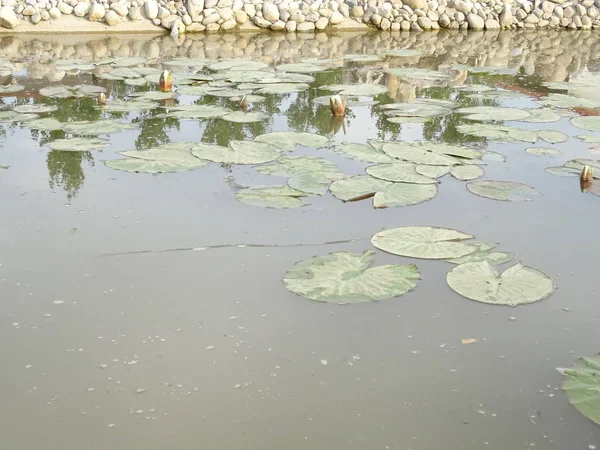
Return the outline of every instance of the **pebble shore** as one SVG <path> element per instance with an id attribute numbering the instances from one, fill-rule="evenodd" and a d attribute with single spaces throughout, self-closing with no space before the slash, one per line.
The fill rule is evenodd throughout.
<path id="1" fill-rule="evenodd" d="M 25 24 L 36 25 L 45 22 L 55 22 L 59 32 L 61 17 L 70 15 L 92 22 L 98 22 L 117 31 L 122 24 L 137 22 L 168 32 L 174 36 L 186 33 L 237 30 L 265 30 L 295 32 L 312 32 L 329 29 L 348 30 L 373 28 L 385 31 L 418 31 L 443 29 L 460 30 L 479 30 L 557 28 L 588 30 L 600 28 L 600 0 L 516 0 L 512 1 L 492 0 L 477 2 L 466 0 L 330 0 L 276 0 L 272 1 L 254 0 L 91 0 L 1 0 L 0 27 L 16 30 Z"/>

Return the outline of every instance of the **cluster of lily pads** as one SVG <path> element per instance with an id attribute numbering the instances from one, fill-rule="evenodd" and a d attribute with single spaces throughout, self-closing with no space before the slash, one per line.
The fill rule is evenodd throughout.
<path id="1" fill-rule="evenodd" d="M 445 261 L 456 265 L 447 274 L 446 280 L 451 289 L 469 299 L 489 304 L 514 306 L 536 302 L 548 297 L 555 289 L 552 279 L 542 272 L 519 263 L 500 273 L 496 266 L 512 261 L 514 254 L 494 251 L 495 244 L 477 241 L 471 235 L 452 229 L 429 227 L 402 227 L 382 231 L 374 235 L 370 241 L 375 247 L 388 253 L 405 257 Z M 338 303 L 357 303 L 382 300 L 400 296 L 412 290 L 417 286 L 420 276 L 416 264 L 371 266 L 375 254 L 372 250 L 359 254 L 338 252 L 312 258 L 296 263 L 282 278 L 288 290 L 311 300 Z"/>

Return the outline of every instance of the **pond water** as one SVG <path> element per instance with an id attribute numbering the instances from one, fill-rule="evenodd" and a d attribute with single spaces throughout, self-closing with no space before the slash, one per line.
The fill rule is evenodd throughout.
<path id="1" fill-rule="evenodd" d="M 600 334 L 596 256 L 600 198 L 581 191 L 578 177 L 556 177 L 544 170 L 577 158 L 597 159 L 596 145 L 577 136 L 600 136 L 595 118 L 579 127 L 573 116 L 595 117 L 600 103 L 600 36 L 594 32 L 525 33 L 321 34 L 312 36 L 271 34 L 206 35 L 181 38 L 140 36 L 1 37 L 0 42 L 1 107 L 0 150 L 0 356 L 0 432 L 4 448 L 62 450 L 86 448 L 191 449 L 209 446 L 230 449 L 541 449 L 552 450 L 600 448 L 600 428 L 571 405 L 561 388 L 564 376 L 555 369 L 574 366 L 578 357 L 596 355 Z M 260 139 L 279 147 L 282 156 L 323 157 L 345 175 L 360 175 L 372 164 L 345 156 L 338 147 L 344 142 L 368 144 L 380 157 L 389 142 L 441 142 L 478 151 L 485 173 L 481 179 L 526 183 L 541 193 L 528 201 L 500 201 L 475 195 L 450 174 L 440 178 L 435 198 L 410 206 L 374 208 L 372 198 L 344 203 L 330 193 L 300 197 L 305 206 L 286 209 L 265 208 L 237 200 L 243 186 L 284 185 L 288 178 L 260 173 L 255 164 L 222 164 L 195 159 L 201 167 L 170 173 L 149 174 L 117 170 L 105 162 L 126 158 L 118 152 L 156 148 L 171 143 L 212 144 L 225 146 L 276 131 L 306 132 L 327 138 L 312 145 L 281 148 L 283 138 L 272 134 Z M 380 230 L 407 226 L 447 227 L 467 233 L 551 277 L 557 288 L 547 299 L 514 308 L 468 300 L 447 287 L 446 274 L 454 265 L 447 262 L 398 256 L 378 250 L 369 241 Z M 358 252 L 375 251 L 374 265 L 415 263 L 422 277 L 415 289 L 398 298 L 347 305 L 313 301 L 288 291 L 281 279 L 296 262 L 332 252 Z M 351 93 L 359 87 L 359 105 L 348 104 L 344 118 L 332 118 L 327 97 L 343 88 L 320 89 L 341 83 Z M 163 68 L 171 69 L 176 92 L 170 99 L 148 98 Z M 476 109 L 485 116 L 475 121 L 457 108 L 478 106 L 516 109 Z M 247 114 L 239 110 L 236 89 L 252 95 Z M 531 109 L 544 107 L 545 122 L 522 121 Z M 546 135 L 554 144 L 513 129 L 559 131 Z M 267 83 L 273 92 L 259 91 L 268 79 L 286 83 L 287 93 L 276 83 Z M 536 157 L 524 149 L 551 148 L 551 153 Z M 274 67 L 294 63 L 309 64 L 285 72 Z M 108 106 L 98 106 L 96 95 L 105 90 Z M 87 150 L 91 139 L 101 139 L 98 149 Z M 232 81 L 237 69 L 246 78 Z"/>

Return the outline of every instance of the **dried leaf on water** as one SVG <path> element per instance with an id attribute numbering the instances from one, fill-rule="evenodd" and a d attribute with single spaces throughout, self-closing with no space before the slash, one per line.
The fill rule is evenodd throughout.
<path id="1" fill-rule="evenodd" d="M 359 303 L 371 301 L 378 301 L 400 296 L 412 290 L 416 287 L 420 277 L 417 267 L 413 264 L 407 265 L 387 265 L 371 267 L 375 253 L 371 251 L 366 251 L 361 254 L 354 254 L 346 252 L 331 253 L 323 256 L 318 256 L 296 263 L 286 274 L 283 279 L 287 289 L 292 292 L 311 300 L 336 303 Z"/>

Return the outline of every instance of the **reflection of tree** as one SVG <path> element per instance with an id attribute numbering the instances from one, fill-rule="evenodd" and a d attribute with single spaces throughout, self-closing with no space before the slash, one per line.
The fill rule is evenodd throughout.
<path id="1" fill-rule="evenodd" d="M 131 122 L 135 124 L 139 124 L 140 130 L 135 142 L 136 149 L 141 150 L 171 142 L 168 133 L 169 129 L 175 129 L 179 132 L 179 119 L 171 117 L 158 117 L 164 116 L 165 110 L 161 108 L 141 112 Z"/>
<path id="2" fill-rule="evenodd" d="M 93 157 L 91 152 L 50 151 L 47 156 L 47 165 L 50 179 L 49 180 L 50 189 L 60 185 L 66 193 L 69 200 L 77 195 L 85 179 L 85 175 L 81 165 L 83 161 L 87 162 L 90 166 L 94 165 Z"/>

